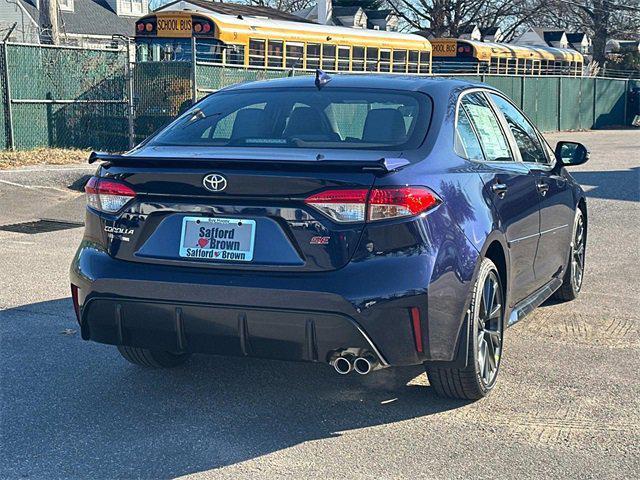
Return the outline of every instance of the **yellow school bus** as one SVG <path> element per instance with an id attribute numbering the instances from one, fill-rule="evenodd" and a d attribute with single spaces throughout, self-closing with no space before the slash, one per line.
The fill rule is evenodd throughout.
<path id="1" fill-rule="evenodd" d="M 525 75 L 563 75 L 582 76 L 584 59 L 581 53 L 576 50 L 536 46 L 522 46 L 509 44 L 484 42 L 464 39 L 439 38 L 431 40 L 433 52 L 434 71 L 451 73 L 456 72 Z"/>
<path id="2" fill-rule="evenodd" d="M 238 15 L 229 15 L 203 11 L 163 10 L 140 18 L 136 23 L 135 40 L 138 61 L 191 61 L 194 46 L 197 60 L 208 63 L 266 69 L 293 69 L 310 70 L 321 68 L 327 71 L 350 72 L 383 72 L 405 74 L 431 74 L 431 43 L 426 39 L 417 35 L 375 30 L 339 27 L 300 22 L 268 19 Z"/>

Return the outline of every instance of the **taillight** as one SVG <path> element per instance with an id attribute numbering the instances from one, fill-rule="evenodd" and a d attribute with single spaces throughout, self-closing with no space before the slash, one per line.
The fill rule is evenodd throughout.
<path id="1" fill-rule="evenodd" d="M 429 188 L 418 186 L 375 188 L 370 191 L 366 189 L 343 189 L 329 190 L 317 193 L 307 198 L 305 202 L 314 207 L 335 221 L 341 223 L 348 223 L 370 221 L 370 222 L 418 215 L 438 205 L 442 201 Z"/>
<path id="2" fill-rule="evenodd" d="M 401 188 L 372 189 L 369 199 L 369 212 L 368 219 L 371 221 L 400 217 L 411 216 L 419 214 L 437 205 L 439 201 L 435 194 L 425 187 L 399 187 Z"/>
<path id="3" fill-rule="evenodd" d="M 135 196 L 135 192 L 128 186 L 122 183 L 92 176 L 85 186 L 86 197 L 88 206 L 96 210 L 108 213 L 114 213 L 118 211 Z"/>

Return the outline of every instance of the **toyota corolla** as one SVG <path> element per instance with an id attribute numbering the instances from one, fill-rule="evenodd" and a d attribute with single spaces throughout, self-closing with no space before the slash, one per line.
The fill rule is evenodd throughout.
<path id="1" fill-rule="evenodd" d="M 198 102 L 168 126 L 125 155 L 92 154 L 90 161 L 103 161 L 86 186 L 86 231 L 71 267 L 72 296 L 83 339 L 115 345 L 126 360 L 149 368 L 181 365 L 193 353 L 327 363 L 340 374 L 364 374 L 387 367 L 423 365 L 435 390 L 441 395 L 478 400 L 493 390 L 504 352 L 504 330 L 553 295 L 562 302 L 576 298 L 582 285 L 588 222 L 584 192 L 565 169 L 588 160 L 588 150 L 578 143 L 560 142 L 553 150 L 528 118 L 503 93 L 485 85 L 452 80 L 391 76 L 328 76 L 320 72 L 315 76 L 243 84 L 222 90 Z"/>

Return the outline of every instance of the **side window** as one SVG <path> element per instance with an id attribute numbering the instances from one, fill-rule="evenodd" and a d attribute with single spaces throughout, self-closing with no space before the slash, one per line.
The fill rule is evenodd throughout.
<path id="1" fill-rule="evenodd" d="M 409 50 L 408 61 L 408 72 L 411 73 L 418 73 L 418 65 L 419 53 L 420 52 L 411 50 L 410 52 Z"/>
<path id="2" fill-rule="evenodd" d="M 327 70 L 336 70 L 336 46 L 334 45 L 322 44 L 322 69 Z"/>
<path id="3" fill-rule="evenodd" d="M 513 159 L 506 138 L 498 120 L 484 95 L 480 93 L 473 93 L 465 95 L 462 99 L 461 105 L 467 113 L 469 119 L 478 135 L 483 152 L 487 161 L 512 161 Z"/>
<path id="4" fill-rule="evenodd" d="M 421 51 L 419 61 L 420 61 L 419 68 L 419 72 L 422 73 L 430 73 L 431 52 Z"/>
<path id="5" fill-rule="evenodd" d="M 268 40 L 268 66 L 273 67 L 282 68 L 283 64 L 283 41 L 279 40 Z"/>
<path id="6" fill-rule="evenodd" d="M 471 160 L 481 161 L 485 160 L 479 140 L 471 124 L 468 116 L 463 106 L 460 106 L 458 113 L 458 118 L 456 126 L 455 145 L 455 150 L 458 155 L 464 158 Z"/>
<path id="7" fill-rule="evenodd" d="M 338 46 L 338 71 L 349 71 L 350 67 L 350 47 L 346 46 Z"/>
<path id="8" fill-rule="evenodd" d="M 300 43 L 295 43 L 287 42 L 286 47 L 286 68 L 302 68 L 303 64 L 303 60 L 304 44 Z"/>
<path id="9" fill-rule="evenodd" d="M 265 40 L 250 39 L 249 44 L 249 64 L 252 66 L 265 66 Z"/>
<path id="10" fill-rule="evenodd" d="M 535 163 L 548 163 L 548 159 L 541 144 L 535 129 L 519 110 L 504 98 L 498 95 L 490 94 L 491 98 L 502 112 L 506 120 L 515 139 L 523 161 Z"/>
<path id="11" fill-rule="evenodd" d="M 406 73 L 406 68 L 407 50 L 393 50 L 393 72 L 402 73 Z"/>
<path id="12" fill-rule="evenodd" d="M 365 47 L 354 46 L 352 52 L 353 57 L 352 62 L 352 71 L 364 71 L 365 53 Z"/>
<path id="13" fill-rule="evenodd" d="M 380 72 L 390 72 L 391 70 L 391 50 L 380 50 L 380 61 L 379 59 Z"/>
<path id="14" fill-rule="evenodd" d="M 366 71 L 377 72 L 378 70 L 379 52 L 378 48 L 372 47 L 367 47 L 366 54 Z"/>
<path id="15" fill-rule="evenodd" d="M 307 44 L 306 51 L 307 58 L 306 63 L 306 69 L 315 69 L 320 68 L 320 44 Z"/>
<path id="16" fill-rule="evenodd" d="M 245 45 L 231 45 L 229 49 L 226 50 L 227 60 L 227 64 L 240 65 L 244 65 L 245 51 Z"/>

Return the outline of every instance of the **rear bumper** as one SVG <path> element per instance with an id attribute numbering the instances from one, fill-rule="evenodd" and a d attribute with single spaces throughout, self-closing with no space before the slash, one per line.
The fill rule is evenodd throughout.
<path id="1" fill-rule="evenodd" d="M 198 304 L 98 297 L 94 297 L 83 306 L 83 335 L 95 341 L 108 344 L 133 346 L 170 351 L 271 358 L 294 361 L 326 362 L 337 349 L 353 348 L 374 353 L 384 367 L 388 362 L 354 320 L 347 316 L 333 313 L 262 308 L 252 308 L 205 304 Z"/>
<path id="2" fill-rule="evenodd" d="M 429 360 L 448 361 L 454 357 L 461 324 L 438 321 L 428 322 L 428 284 L 433 265 L 431 255 L 390 256 L 350 263 L 342 269 L 329 272 L 304 274 L 218 271 L 182 267 L 134 263 L 115 259 L 86 239 L 81 245 L 71 266 L 71 283 L 79 288 L 80 319 L 83 338 L 99 342 L 186 352 L 252 356 L 290 360 L 327 362 L 332 351 L 356 347 L 376 353 L 382 365 L 417 365 Z M 415 307 L 419 308 L 422 352 L 417 348 L 410 310 Z"/>

